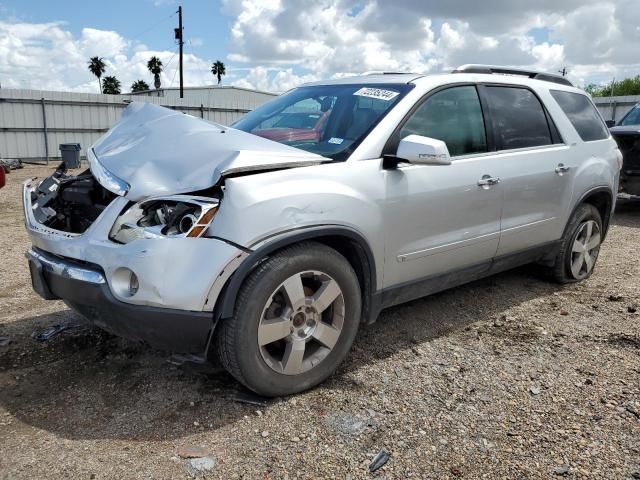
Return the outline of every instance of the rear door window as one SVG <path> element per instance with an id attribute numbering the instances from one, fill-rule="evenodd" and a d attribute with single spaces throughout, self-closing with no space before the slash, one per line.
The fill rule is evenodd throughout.
<path id="1" fill-rule="evenodd" d="M 605 139 L 609 137 L 609 132 L 605 124 L 590 99 L 585 95 L 577 93 L 555 90 L 551 90 L 551 94 L 568 118 L 576 130 L 583 141 L 592 141 Z"/>
<path id="2" fill-rule="evenodd" d="M 503 150 L 543 146 L 553 144 L 551 132 L 545 111 L 541 103 L 534 93 L 526 88 L 487 86 L 485 90 L 489 105 L 489 109 L 498 149 Z"/>

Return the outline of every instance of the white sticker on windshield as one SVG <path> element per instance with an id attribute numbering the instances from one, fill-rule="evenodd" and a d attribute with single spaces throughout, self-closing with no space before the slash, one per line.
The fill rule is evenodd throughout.
<path id="1" fill-rule="evenodd" d="M 368 87 L 364 87 L 354 92 L 354 95 L 367 97 L 382 100 L 389 101 L 396 97 L 400 93 L 395 91 Z"/>
<path id="2" fill-rule="evenodd" d="M 328 140 L 328 143 L 335 144 L 339 145 L 343 143 L 344 139 L 340 138 L 333 137 Z"/>

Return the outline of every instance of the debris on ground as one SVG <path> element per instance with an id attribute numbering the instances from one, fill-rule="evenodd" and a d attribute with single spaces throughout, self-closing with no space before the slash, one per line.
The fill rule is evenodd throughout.
<path id="1" fill-rule="evenodd" d="M 188 363 L 192 363 L 200 365 L 204 364 L 208 361 L 204 357 L 192 354 L 172 354 L 167 360 L 167 362 L 173 365 L 177 366 L 181 366 Z"/>
<path id="2" fill-rule="evenodd" d="M 70 324 L 55 324 L 39 332 L 33 332 L 31 336 L 37 341 L 42 342 L 48 341 L 61 333 L 66 330 L 70 328 Z"/>
<path id="3" fill-rule="evenodd" d="M 235 395 L 231 396 L 231 400 L 240 403 L 256 406 L 263 407 L 267 407 L 267 398 L 258 395 L 250 392 L 237 392 Z M 257 415 L 263 415 L 261 413 Z"/>
<path id="4" fill-rule="evenodd" d="M 341 434 L 348 436 L 357 436 L 364 432 L 368 424 L 367 421 L 364 420 L 355 415 L 348 413 L 341 413 L 327 417 L 326 422 L 331 428 Z"/>
<path id="5" fill-rule="evenodd" d="M 608 298 L 610 302 L 617 302 L 622 301 L 624 297 L 620 294 L 614 293 L 616 294 L 610 294 Z"/>
<path id="6" fill-rule="evenodd" d="M 538 395 L 541 393 L 541 389 L 539 387 L 533 386 L 532 388 L 531 386 L 529 390 L 532 395 Z"/>
<path id="7" fill-rule="evenodd" d="M 5 172 L 9 172 L 10 170 L 14 170 L 24 168 L 24 166 L 21 161 L 22 160 L 16 159 L 0 159 L 0 167 L 4 168 Z"/>
<path id="8" fill-rule="evenodd" d="M 10 344 L 11 342 L 11 341 L 10 337 L 6 336 L 0 336 L 0 347 L 6 346 Z"/>
<path id="9" fill-rule="evenodd" d="M 554 474 L 560 476 L 564 476 L 569 475 L 570 471 L 570 466 L 566 464 L 562 464 L 564 465 L 558 465 L 554 470 Z"/>
<path id="10" fill-rule="evenodd" d="M 210 451 L 202 447 L 194 445 L 182 445 L 177 449 L 177 453 L 180 457 L 185 459 L 196 458 L 200 458 L 205 457 L 210 455 Z"/>
<path id="11" fill-rule="evenodd" d="M 215 457 L 207 456 L 209 457 L 194 458 L 187 460 L 186 465 L 186 470 L 188 474 L 194 477 L 198 477 L 202 475 L 212 471 L 216 467 L 217 463 Z"/>
<path id="12" fill-rule="evenodd" d="M 386 464 L 390 460 L 390 455 L 385 449 L 381 449 L 377 455 L 373 459 L 369 465 L 369 471 L 372 473 L 376 471 Z"/>

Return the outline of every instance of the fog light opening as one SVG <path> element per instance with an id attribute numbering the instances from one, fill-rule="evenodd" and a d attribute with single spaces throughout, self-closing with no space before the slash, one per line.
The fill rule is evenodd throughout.
<path id="1" fill-rule="evenodd" d="M 131 271 L 129 282 L 129 286 L 128 290 L 129 296 L 134 296 L 137 292 L 139 288 L 139 284 L 138 279 L 135 273 Z"/>
<path id="2" fill-rule="evenodd" d="M 132 297 L 139 291 L 139 280 L 136 274 L 131 270 L 125 267 L 121 267 L 116 269 L 113 273 L 111 281 L 111 286 L 115 294 L 121 297 Z"/>

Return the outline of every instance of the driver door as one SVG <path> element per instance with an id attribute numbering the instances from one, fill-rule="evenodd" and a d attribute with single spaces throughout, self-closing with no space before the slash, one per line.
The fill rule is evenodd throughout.
<path id="1" fill-rule="evenodd" d="M 395 169 L 382 171 L 386 190 L 384 215 L 386 243 L 384 282 L 386 288 L 432 279 L 434 283 L 429 289 L 438 290 L 440 275 L 447 275 L 443 282 L 455 280 L 455 276 L 480 274 L 487 271 L 498 247 L 503 193 L 501 183 L 486 182 L 487 179 L 499 179 L 502 171 L 502 161 L 489 150 L 484 118 L 476 87 L 472 84 L 447 88 L 432 94 L 417 108 L 400 129 L 400 139 L 412 134 L 439 139 L 446 143 L 452 160 L 451 165 L 417 165 L 401 164 Z M 420 296 L 428 292 L 417 292 L 414 298 Z"/>

